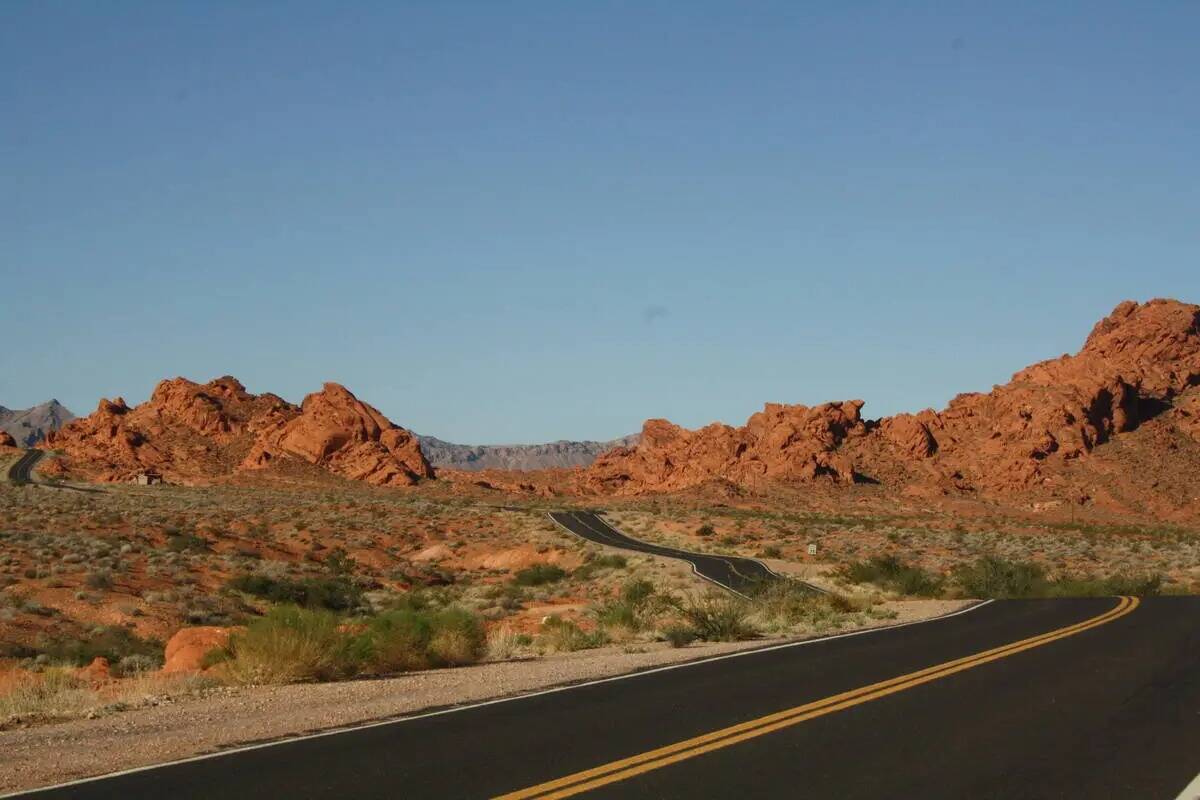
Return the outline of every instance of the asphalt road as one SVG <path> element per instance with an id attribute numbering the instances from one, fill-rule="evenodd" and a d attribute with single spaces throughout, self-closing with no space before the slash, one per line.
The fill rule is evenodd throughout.
<path id="1" fill-rule="evenodd" d="M 920 798 L 930 800 L 1057 798 L 1175 800 L 1200 769 L 1200 598 L 1166 597 L 1135 601 L 1114 599 L 1000 601 L 939 620 L 718 659 L 328 735 L 305 738 L 59 788 L 37 797 L 104 798 L 158 797 L 406 798 L 566 797 L 627 798 Z"/>
<path id="2" fill-rule="evenodd" d="M 32 483 L 32 470 L 45 453 L 41 450 L 35 449 L 29 449 L 8 469 L 8 480 L 14 484 L 21 485 Z"/>
<path id="3" fill-rule="evenodd" d="M 552 512 L 549 516 L 558 524 L 572 533 L 600 544 L 683 560 L 691 564 L 697 575 L 718 585 L 743 595 L 755 586 L 779 577 L 758 560 L 741 557 L 695 553 L 652 544 L 633 539 L 608 524 L 597 513 L 581 511 Z M 804 584 L 817 591 L 823 591 L 809 584 Z"/>

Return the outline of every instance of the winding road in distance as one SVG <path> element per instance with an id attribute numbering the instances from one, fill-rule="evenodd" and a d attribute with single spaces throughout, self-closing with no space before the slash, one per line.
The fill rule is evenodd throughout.
<path id="1" fill-rule="evenodd" d="M 754 587 L 767 581 L 781 577 L 757 560 L 743 557 L 698 553 L 642 542 L 626 535 L 604 521 L 597 513 L 586 511 L 561 511 L 548 514 L 553 521 L 571 533 L 599 544 L 682 560 L 691 564 L 695 573 L 702 578 L 743 596 Z M 819 593 L 825 591 L 811 584 L 800 582 Z"/>
<path id="2" fill-rule="evenodd" d="M 29 449 L 9 468 L 7 477 L 10 482 L 17 485 L 33 484 L 32 469 L 44 455 L 44 451 L 36 449 Z"/>

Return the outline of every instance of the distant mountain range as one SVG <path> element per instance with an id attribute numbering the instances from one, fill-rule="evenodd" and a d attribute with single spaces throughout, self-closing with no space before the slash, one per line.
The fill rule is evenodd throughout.
<path id="1" fill-rule="evenodd" d="M 532 470 L 584 466 L 590 465 L 599 455 L 616 447 L 633 447 L 640 439 L 640 435 L 635 434 L 609 441 L 574 441 L 562 440 L 541 444 L 515 445 L 467 445 L 450 443 L 430 436 L 418 436 L 423 453 L 434 467 L 468 470 L 498 469 L 503 470 Z"/>
<path id="2" fill-rule="evenodd" d="M 0 429 L 12 435 L 18 445 L 28 447 L 40 440 L 46 433 L 56 430 L 76 417 L 56 400 L 52 400 L 24 410 L 8 409 L 0 405 Z"/>

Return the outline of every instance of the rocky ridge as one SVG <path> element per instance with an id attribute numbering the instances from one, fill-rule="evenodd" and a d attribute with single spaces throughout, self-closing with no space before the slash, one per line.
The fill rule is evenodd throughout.
<path id="1" fill-rule="evenodd" d="M 835 483 L 867 482 L 950 490 L 995 492 L 1018 491 L 1059 481 L 1064 467 L 1084 463 L 1097 447 L 1162 415 L 1171 423 L 1195 432 L 1200 406 L 1200 307 L 1166 299 L 1141 304 L 1125 301 L 1095 326 L 1079 353 L 1033 364 L 990 392 L 958 395 L 943 411 L 928 410 L 875 420 L 863 420 L 860 399 L 813 406 L 769 404 L 740 427 L 715 424 L 691 432 L 664 420 L 647 421 L 638 446 L 618 448 L 600 456 L 582 475 L 582 486 L 593 492 L 627 494 L 677 490 L 719 480 L 746 486 L 768 478 L 800 484 L 823 480 Z"/>
<path id="2" fill-rule="evenodd" d="M 106 482 L 125 481 L 142 472 L 154 472 L 171 482 L 190 483 L 204 482 L 238 473 L 291 463 L 307 463 L 337 475 L 379 485 L 410 485 L 434 473 L 421 453 L 414 434 L 398 426 L 338 384 L 326 383 L 321 391 L 309 395 L 299 408 L 271 393 L 250 394 L 239 381 L 226 375 L 202 385 L 180 377 L 160 382 L 147 402 L 131 408 L 121 398 L 101 400 L 95 412 L 48 434 L 42 446 L 62 453 L 42 470 L 57 475 L 72 474 Z"/>
<path id="3" fill-rule="evenodd" d="M 542 444 L 494 445 L 465 445 L 452 443 L 430 436 L 418 436 L 421 448 L 433 467 L 472 471 L 493 469 L 524 471 L 589 466 L 597 456 L 614 448 L 635 446 L 640 437 L 635 434 L 606 442 L 561 440 Z"/>
<path id="4" fill-rule="evenodd" d="M 31 447 L 43 438 L 48 433 L 57 429 L 76 417 L 55 399 L 46 402 L 27 409 L 19 410 L 10 409 L 0 406 L 0 430 L 10 435 L 17 442 L 17 446 Z"/>

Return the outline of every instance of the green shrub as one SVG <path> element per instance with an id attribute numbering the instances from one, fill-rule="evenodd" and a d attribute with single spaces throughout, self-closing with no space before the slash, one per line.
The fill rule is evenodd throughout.
<path id="1" fill-rule="evenodd" d="M 617 597 L 595 607 L 593 611 L 599 624 L 606 629 L 620 629 L 630 632 L 636 632 L 651 626 L 660 613 L 673 604 L 671 598 L 658 594 L 650 580 L 634 579 L 626 582 L 621 588 Z"/>
<path id="2" fill-rule="evenodd" d="M 597 556 L 590 559 L 573 571 L 572 576 L 579 579 L 589 579 L 597 572 L 604 569 L 624 569 L 627 565 L 627 559 L 623 556 L 615 554 Z"/>
<path id="3" fill-rule="evenodd" d="M 917 566 L 906 564 L 893 555 L 873 557 L 865 561 L 854 562 L 843 567 L 840 572 L 841 577 L 853 583 L 870 583 L 901 594 L 930 597 L 936 596 L 941 593 L 943 581 Z"/>
<path id="4" fill-rule="evenodd" d="M 992 556 L 983 556 L 972 564 L 958 566 L 954 572 L 954 578 L 967 596 L 979 598 L 1018 598 L 1044 596 L 1048 595 L 1049 587 L 1043 568 L 1034 563 L 1009 561 Z"/>
<path id="5" fill-rule="evenodd" d="M 111 573 L 106 570 L 99 570 L 88 573 L 85 579 L 85 584 L 90 588 L 99 590 L 110 589 L 113 585 L 113 581 Z"/>
<path id="6" fill-rule="evenodd" d="M 366 621 L 366 628 L 353 639 L 351 651 L 364 668 L 376 673 L 388 673 L 474 663 L 483 657 L 488 645 L 481 618 L 457 606 L 436 611 L 408 609 L 387 611 Z"/>
<path id="7" fill-rule="evenodd" d="M 696 534 L 701 537 L 712 537 L 716 532 L 712 525 L 706 524 L 697 529 Z"/>
<path id="8" fill-rule="evenodd" d="M 486 651 L 486 635 L 482 622 L 478 616 L 464 609 L 451 607 L 443 610 L 434 615 L 432 621 L 432 635 L 429 645 L 429 653 L 434 666 L 455 666 L 473 663 L 482 658 Z"/>
<path id="9" fill-rule="evenodd" d="M 429 668 L 430 664 L 429 645 L 432 635 L 432 626 L 429 613 L 407 609 L 401 609 L 383 613 L 369 620 L 366 631 L 360 635 L 356 650 L 374 672 L 387 673 Z"/>
<path id="10" fill-rule="evenodd" d="M 839 595 L 816 592 L 795 581 L 787 579 L 778 579 L 756 586 L 751 596 L 751 602 L 757 616 L 767 621 L 772 627 L 785 628 L 801 625 L 822 629 L 843 627 L 856 609 L 847 599 Z"/>
<path id="11" fill-rule="evenodd" d="M 674 648 L 679 648 L 687 646 L 696 640 L 697 636 L 696 631 L 691 627 L 687 625 L 677 624 L 672 624 L 663 629 L 662 634 L 663 638 Z"/>
<path id="12" fill-rule="evenodd" d="M 710 593 L 698 598 L 693 598 L 682 606 L 680 613 L 699 639 L 706 641 L 737 641 L 756 637 L 757 632 L 749 620 L 750 604 L 742 599 L 723 594 Z"/>
<path id="13" fill-rule="evenodd" d="M 177 534 L 169 537 L 167 541 L 167 549 L 173 552 L 178 552 L 193 551 L 202 552 L 208 550 L 209 546 L 207 541 L 202 537 L 192 534 Z"/>
<path id="14" fill-rule="evenodd" d="M 1057 597 L 1097 597 L 1122 595 L 1145 596 L 1156 596 L 1163 592 L 1163 581 L 1161 575 L 1137 576 L 1115 575 L 1104 578 L 1062 578 L 1051 583 L 1048 588 L 1048 594 Z"/>
<path id="15" fill-rule="evenodd" d="M 130 656 L 144 657 L 157 665 L 161 665 L 163 658 L 163 645 L 158 641 L 142 639 L 128 629 L 118 626 L 106 626 L 94 630 L 84 639 L 43 639 L 38 642 L 38 652 L 47 656 L 51 662 L 81 666 L 88 664 L 97 657 L 103 657 L 113 665 Z"/>
<path id="16" fill-rule="evenodd" d="M 583 630 L 576 624 L 568 620 L 564 620 L 556 616 L 551 616 L 542 623 L 541 640 L 547 646 L 556 651 L 568 652 L 599 647 L 607 642 L 607 637 L 601 629 L 589 633 Z"/>
<path id="17" fill-rule="evenodd" d="M 230 654 L 225 667 L 232 679 L 245 683 L 286 683 L 309 680 L 327 681 L 345 677 L 358 671 L 357 655 L 353 650 L 351 637 L 340 629 L 338 618 L 328 611 L 305 609 L 294 606 L 278 606 L 264 616 L 249 623 L 245 631 L 232 634 L 227 648 Z"/>
<path id="18" fill-rule="evenodd" d="M 352 609 L 361 603 L 362 592 L 353 582 L 344 577 L 328 578 L 307 578 L 302 580 L 278 579 L 262 575 L 247 574 L 234 577 L 227 583 L 230 588 L 276 603 L 297 605 L 309 608 L 342 611 Z"/>
<path id="19" fill-rule="evenodd" d="M 518 571 L 514 576 L 513 583 L 519 586 L 538 586 L 556 582 L 563 579 L 567 573 L 561 568 L 555 565 L 542 563 L 533 565 L 527 568 Z"/>

